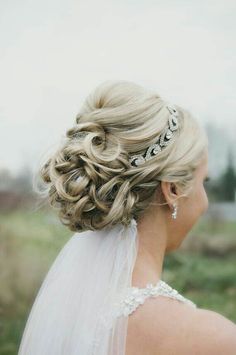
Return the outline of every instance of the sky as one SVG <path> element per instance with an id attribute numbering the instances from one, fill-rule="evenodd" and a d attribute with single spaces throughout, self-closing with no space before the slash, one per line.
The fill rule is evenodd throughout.
<path id="1" fill-rule="evenodd" d="M 221 132 L 223 138 L 216 143 L 221 152 L 220 146 L 224 147 L 228 136 L 233 142 L 236 125 L 236 20 L 236 0 L 187 0 L 172 1 L 168 0 L 125 0 L 92 0 L 42 0 L 38 1 L 22 0 L 0 0 L 0 169 L 6 168 L 16 173 L 26 165 L 30 165 L 34 171 L 47 154 L 55 148 L 67 129 L 74 125 L 75 117 L 87 95 L 98 85 L 105 80 L 115 79 L 130 80 L 156 91 L 165 99 L 182 106 L 191 111 L 204 126 L 208 121 Z"/>

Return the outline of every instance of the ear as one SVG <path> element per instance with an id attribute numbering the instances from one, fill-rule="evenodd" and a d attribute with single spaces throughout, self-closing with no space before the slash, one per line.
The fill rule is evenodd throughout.
<path id="1" fill-rule="evenodd" d="M 161 181 L 161 191 L 164 198 L 165 202 L 167 202 L 170 208 L 172 208 L 174 202 L 178 197 L 178 189 L 175 183 L 171 182 L 163 181 Z"/>

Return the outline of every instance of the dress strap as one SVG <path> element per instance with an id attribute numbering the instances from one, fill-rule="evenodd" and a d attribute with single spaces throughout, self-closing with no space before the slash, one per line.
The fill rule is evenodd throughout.
<path id="1" fill-rule="evenodd" d="M 150 284 L 146 284 L 148 285 L 144 288 L 132 287 L 127 289 L 127 291 L 120 300 L 120 301 L 116 303 L 117 316 L 125 315 L 124 316 L 129 315 L 135 311 L 139 305 L 143 304 L 146 299 L 150 297 L 156 297 L 159 295 L 165 296 L 171 298 L 176 299 L 189 305 L 195 308 L 197 308 L 196 304 L 179 294 L 177 290 L 174 289 L 162 280 L 159 280 L 156 285 Z"/>

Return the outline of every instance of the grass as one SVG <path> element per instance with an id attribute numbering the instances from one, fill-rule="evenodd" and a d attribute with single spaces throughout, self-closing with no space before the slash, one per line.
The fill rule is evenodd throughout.
<path id="1" fill-rule="evenodd" d="M 16 354 L 27 318 L 38 290 L 50 266 L 63 246 L 73 233 L 63 226 L 51 212 L 41 211 L 34 211 L 19 210 L 0 216 L 0 282 L 1 286 L 0 295 L 0 355 L 11 355 Z M 236 223 L 220 223 L 202 220 L 199 224 L 195 225 L 191 232 L 184 242 L 179 250 L 165 257 L 163 279 L 182 294 L 196 303 L 199 308 L 212 309 L 236 323 Z"/>
<path id="2" fill-rule="evenodd" d="M 58 224 L 53 215 L 40 211 L 34 212 L 21 210 L 0 216 L 0 250 L 1 254 L 0 263 L 0 282 L 1 286 L 0 297 L 0 355 L 9 355 L 16 354 L 18 349 L 19 343 L 27 317 L 41 283 L 49 268 L 57 254 L 72 234 L 72 232 L 66 230 L 62 225 Z"/>

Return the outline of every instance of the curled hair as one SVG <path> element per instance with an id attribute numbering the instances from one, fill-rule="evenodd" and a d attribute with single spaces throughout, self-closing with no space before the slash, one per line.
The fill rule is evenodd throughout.
<path id="1" fill-rule="evenodd" d="M 193 177 L 194 172 L 201 160 L 205 149 L 208 143 L 206 134 L 195 118 L 186 110 L 176 105 L 179 115 L 179 127 L 177 133 L 168 146 L 163 149 L 158 155 L 138 167 L 131 166 L 129 162 L 129 155 L 142 153 L 152 144 L 156 142 L 157 138 L 167 126 L 169 112 L 166 108 L 166 102 L 156 92 L 148 91 L 142 87 L 132 82 L 120 80 L 121 81 L 107 81 L 101 84 L 87 97 L 76 118 L 73 127 L 67 130 L 64 141 L 56 151 L 48 159 L 40 169 L 40 175 L 46 188 L 46 196 L 50 203 L 58 212 L 61 222 L 73 231 L 95 230 L 119 223 L 126 225 L 130 222 L 132 218 L 138 219 L 152 201 L 156 190 L 162 180 L 176 183 L 186 196 L 192 188 Z"/>

